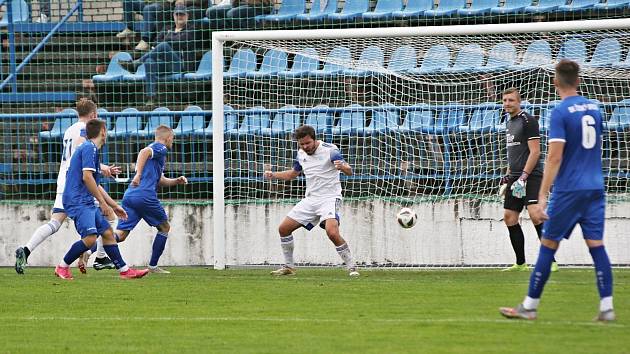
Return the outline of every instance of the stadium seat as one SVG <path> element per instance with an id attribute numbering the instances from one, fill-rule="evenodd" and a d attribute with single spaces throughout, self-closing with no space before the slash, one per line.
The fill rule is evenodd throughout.
<path id="1" fill-rule="evenodd" d="M 470 120 L 467 125 L 462 125 L 458 127 L 458 130 L 463 133 L 486 133 L 496 131 L 501 118 L 501 109 L 496 107 L 496 103 L 479 104 L 477 109 L 476 107 L 473 112 Z"/>
<path id="2" fill-rule="evenodd" d="M 453 66 L 443 69 L 443 71 L 448 72 L 460 72 L 471 71 L 475 70 L 483 65 L 484 58 L 483 55 L 483 50 L 479 44 L 469 44 L 462 47 L 459 51 L 455 59 Z"/>
<path id="3" fill-rule="evenodd" d="M 621 46 L 618 40 L 614 38 L 606 38 L 598 43 L 589 62 L 584 63 L 585 66 L 594 67 L 608 67 L 612 66 L 617 63 L 621 62 Z"/>
<path id="4" fill-rule="evenodd" d="M 108 66 L 105 74 L 94 75 L 92 78 L 92 82 L 100 82 L 121 81 L 124 75 L 130 74 L 129 72 L 120 66 L 119 61 L 131 61 L 132 59 L 131 55 L 126 52 L 117 52 L 112 58 Z"/>
<path id="5" fill-rule="evenodd" d="M 270 77 L 274 75 L 279 72 L 287 70 L 287 53 L 277 50 L 269 50 L 264 54 L 262 63 L 258 71 L 248 72 L 244 75 L 249 78 L 257 78 Z"/>
<path id="6" fill-rule="evenodd" d="M 426 17 L 441 17 L 450 16 L 456 14 L 459 9 L 464 9 L 466 5 L 467 0 L 440 0 L 438 5 L 436 9 L 424 11 L 423 16 Z"/>
<path id="7" fill-rule="evenodd" d="M 428 105 L 419 105 L 411 108 L 406 115 L 403 122 L 399 127 L 399 131 L 403 132 L 407 132 L 424 133 L 429 134 L 433 132 L 435 112 L 429 109 Z"/>
<path id="8" fill-rule="evenodd" d="M 366 76 L 376 72 L 370 68 L 384 68 L 384 55 L 382 49 L 378 46 L 372 45 L 363 49 L 357 63 L 358 69 L 347 69 L 343 71 L 343 75 L 350 76 Z"/>
<path id="9" fill-rule="evenodd" d="M 242 48 L 237 50 L 233 57 L 227 72 L 224 73 L 224 78 L 234 78 L 243 77 L 249 72 L 254 72 L 256 69 L 256 56 L 254 52 L 250 49 L 244 49 Z"/>
<path id="10" fill-rule="evenodd" d="M 239 120 L 238 114 L 234 113 L 234 109 L 229 105 L 224 105 L 224 133 L 229 134 L 235 134 L 238 128 Z M 194 134 L 199 136 L 203 135 L 207 138 L 211 138 L 213 134 L 213 119 L 211 119 L 206 127 L 201 130 L 203 131 L 195 131 Z"/>
<path id="11" fill-rule="evenodd" d="M 549 43 L 545 40 L 535 40 L 529 44 L 524 54 L 521 62 L 519 66 L 522 67 L 539 67 L 537 66 L 552 64 L 553 60 L 551 54 L 551 48 Z"/>
<path id="12" fill-rule="evenodd" d="M 514 46 L 511 42 L 505 41 L 499 43 L 495 45 L 491 48 L 489 53 L 487 62 L 485 66 L 479 68 L 479 70 L 485 72 L 505 69 L 514 65 L 516 60 L 516 50 Z"/>
<path id="13" fill-rule="evenodd" d="M 137 131 L 137 135 L 141 137 L 153 137 L 155 133 L 156 128 L 161 125 L 166 125 L 164 126 L 172 127 L 174 119 L 172 115 L 151 115 L 144 129 Z M 153 112 L 170 112 L 169 108 L 163 107 L 158 107 L 153 110 Z"/>
<path id="14" fill-rule="evenodd" d="M 338 123 L 332 128 L 332 133 L 336 135 L 350 135 L 363 134 L 364 132 L 366 120 L 365 117 L 365 112 L 360 104 L 353 104 L 345 108 L 348 109 L 343 111 L 340 113 Z"/>
<path id="15" fill-rule="evenodd" d="M 21 22 L 30 22 L 30 13 L 28 4 L 23 0 L 9 0 L 11 2 L 13 13 L 12 19 L 14 23 Z M 4 27 L 8 26 L 8 16 L 6 11 L 0 19 L 0 27 Z"/>
<path id="16" fill-rule="evenodd" d="M 62 138 L 66 130 L 72 125 L 78 121 L 78 112 L 74 109 L 68 108 L 63 110 L 58 114 L 73 114 L 76 116 L 71 118 L 65 117 L 56 118 L 51 129 L 48 131 L 43 131 L 39 133 L 40 140 L 47 140 L 51 139 L 58 140 Z"/>
<path id="17" fill-rule="evenodd" d="M 527 6 L 524 10 L 525 13 L 535 13 L 533 14 L 542 13 L 548 13 L 556 11 L 558 7 L 566 4 L 566 0 L 538 0 L 538 2 L 534 5 Z"/>
<path id="18" fill-rule="evenodd" d="M 369 0 L 346 0 L 343 9 L 338 13 L 332 13 L 327 16 L 327 19 L 334 21 L 348 21 L 353 20 L 369 10 Z M 392 1 L 394 0 L 387 0 Z"/>
<path id="19" fill-rule="evenodd" d="M 620 106 L 616 106 L 613 111 L 606 125 L 607 129 L 611 131 L 624 131 L 630 129 L 630 99 L 626 99 L 619 102 Z"/>
<path id="20" fill-rule="evenodd" d="M 401 19 L 414 18 L 423 15 L 425 11 L 433 9 L 434 5 L 434 0 L 408 0 L 406 7 L 400 11 L 396 11 L 392 12 L 392 17 L 395 19 Z"/>
<path id="21" fill-rule="evenodd" d="M 368 135 L 383 134 L 392 131 L 398 130 L 400 123 L 400 110 L 395 106 L 391 104 L 387 103 L 379 106 L 380 109 L 372 111 L 372 118 L 369 124 L 365 129 L 365 133 Z"/>
<path id="22" fill-rule="evenodd" d="M 308 72 L 309 76 L 321 77 L 325 77 L 334 76 L 342 72 L 348 68 L 341 63 L 351 63 L 351 57 L 350 48 L 341 46 L 333 48 L 327 57 L 325 61 L 324 66 L 321 70 L 313 70 Z"/>
<path id="23" fill-rule="evenodd" d="M 208 80 L 212 78 L 212 52 L 208 51 L 203 55 L 198 68 L 196 72 L 192 73 L 186 73 L 183 75 L 184 79 L 191 80 Z"/>
<path id="24" fill-rule="evenodd" d="M 337 0 L 327 0 L 325 7 L 321 7 L 322 1 L 313 1 L 312 6 L 309 13 L 297 15 L 295 18 L 298 22 L 307 22 L 320 21 L 327 17 L 330 14 L 336 13 L 338 6 Z"/>
<path id="25" fill-rule="evenodd" d="M 532 0 L 505 0 L 503 6 L 496 6 L 491 9 L 490 13 L 499 15 L 504 14 L 517 14 L 523 12 L 527 6 L 531 6 Z"/>
<path id="26" fill-rule="evenodd" d="M 369 12 L 364 12 L 361 17 L 365 20 L 386 20 L 392 18 L 393 12 L 401 11 L 403 7 L 403 0 L 379 0 L 376 5 L 373 11 Z"/>
<path id="27" fill-rule="evenodd" d="M 387 69 L 394 72 L 401 73 L 408 73 L 417 68 L 417 57 L 416 50 L 412 46 L 408 45 L 404 45 L 397 48 L 392 55 L 388 64 Z"/>
<path id="28" fill-rule="evenodd" d="M 579 11 L 583 11 L 594 7 L 599 1 L 600 0 L 570 0 L 572 1 L 568 4 L 562 5 L 558 7 L 559 12 L 560 11 L 572 12 Z"/>
<path id="29" fill-rule="evenodd" d="M 461 8 L 456 11 L 459 16 L 481 16 L 490 13 L 492 8 L 499 6 L 497 0 L 473 0 L 469 8 Z"/>
<path id="30" fill-rule="evenodd" d="M 439 44 L 438 45 L 434 45 L 428 49 L 421 64 L 419 68 L 411 70 L 412 73 L 417 74 L 424 74 L 431 73 L 439 71 L 448 67 L 450 63 L 450 50 L 445 45 Z"/>
<path id="31" fill-rule="evenodd" d="M 613 68 L 626 69 L 630 69 L 630 50 L 627 55 L 625 60 L 621 62 L 615 63 L 612 64 Z"/>
<path id="32" fill-rule="evenodd" d="M 102 117 L 101 114 L 108 113 L 108 110 L 104 108 L 97 108 L 97 118 L 106 121 L 106 129 L 109 130 L 111 129 L 111 125 L 112 121 L 110 117 Z"/>
<path id="33" fill-rule="evenodd" d="M 146 75 L 145 66 L 146 65 L 142 64 L 137 68 L 136 73 L 131 73 L 123 75 L 123 81 L 142 81 L 146 79 Z"/>
<path id="34" fill-rule="evenodd" d="M 313 108 L 318 109 L 323 109 L 325 111 L 314 112 L 310 112 L 306 117 L 304 124 L 312 126 L 315 130 L 317 134 L 326 134 L 330 133 L 332 127 L 333 119 L 333 115 L 330 111 L 326 111 L 326 109 L 330 108 L 326 105 L 318 105 Z"/>
<path id="35" fill-rule="evenodd" d="M 442 108 L 438 113 L 435 125 L 434 134 L 445 134 L 451 132 L 457 131 L 459 126 L 463 125 L 465 121 L 465 112 L 464 107 L 459 105 L 455 103 L 451 103 L 440 108 Z"/>
<path id="36" fill-rule="evenodd" d="M 272 121 L 270 127 L 261 129 L 261 134 L 268 136 L 272 136 L 289 135 L 297 129 L 301 125 L 300 113 L 296 112 L 284 112 L 281 111 L 274 113 Z M 297 108 L 293 105 L 285 105 L 284 107 L 280 108 L 280 110 L 285 109 L 289 110 Z"/>
<path id="37" fill-rule="evenodd" d="M 560 49 L 557 60 L 566 59 L 574 60 L 580 64 L 586 62 L 586 48 L 585 44 L 582 40 L 578 39 L 570 39 L 563 43 Z"/>
<path id="38" fill-rule="evenodd" d="M 630 1 L 628 0 L 608 0 L 608 1 L 601 3 L 596 3 L 594 7 L 595 9 L 600 10 L 609 10 L 624 9 L 629 7 L 630 5 Z"/>
<path id="39" fill-rule="evenodd" d="M 119 116 L 116 120 L 113 130 L 108 131 L 108 136 L 115 138 L 120 138 L 127 137 L 133 135 L 137 135 L 137 132 L 141 129 L 142 125 L 142 120 L 140 116 L 129 115 L 131 116 Z M 122 111 L 122 113 L 138 113 L 139 111 L 135 108 L 127 108 Z"/>
<path id="40" fill-rule="evenodd" d="M 307 48 L 296 54 L 293 60 L 293 64 L 290 70 L 277 72 L 277 76 L 285 78 L 298 77 L 308 75 L 309 72 L 318 70 L 320 64 L 319 60 L 319 56 L 316 50 L 312 48 Z"/>
<path id="41" fill-rule="evenodd" d="M 234 132 L 239 135 L 261 134 L 264 128 L 269 128 L 270 122 L 270 113 L 264 108 L 266 107 L 258 106 L 250 109 L 246 112 L 241 114 L 245 115 L 245 116 L 239 128 Z"/>
<path id="42" fill-rule="evenodd" d="M 178 124 L 174 130 L 176 136 L 188 135 L 192 135 L 197 134 L 204 131 L 205 125 L 205 117 L 202 115 L 195 115 L 194 111 L 195 112 L 203 111 L 201 107 L 193 105 L 186 107 L 185 111 L 191 113 L 182 115 Z"/>
<path id="43" fill-rule="evenodd" d="M 293 20 L 296 16 L 300 15 L 305 14 L 306 6 L 306 0 L 283 0 L 276 14 L 264 15 L 257 16 L 256 20 L 260 21 L 261 20 L 273 22 L 280 22 Z"/>

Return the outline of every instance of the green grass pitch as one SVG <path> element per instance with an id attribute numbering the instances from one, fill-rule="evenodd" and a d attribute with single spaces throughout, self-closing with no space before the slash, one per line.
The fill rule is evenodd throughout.
<path id="1" fill-rule="evenodd" d="M 179 353 L 196 352 L 219 353 L 586 353 L 630 353 L 630 269 L 615 269 L 615 304 L 618 320 L 610 325 L 591 322 L 597 311 L 598 297 L 592 269 L 563 269 L 552 276 L 545 290 L 537 322 L 525 322 L 503 319 L 498 312 L 498 307 L 517 305 L 527 290 L 528 273 L 503 273 L 496 270 L 363 270 L 361 278 L 351 279 L 340 269 L 300 269 L 297 277 L 271 278 L 268 269 L 234 269 L 219 271 L 203 268 L 172 268 L 171 275 L 151 275 L 141 280 L 120 280 L 114 271 L 90 271 L 86 277 L 74 270 L 75 281 L 62 281 L 54 277 L 52 268 L 27 268 L 24 276 L 17 276 L 11 268 L 0 268 L 0 352 L 15 353 L 56 352 L 109 353 Z"/>

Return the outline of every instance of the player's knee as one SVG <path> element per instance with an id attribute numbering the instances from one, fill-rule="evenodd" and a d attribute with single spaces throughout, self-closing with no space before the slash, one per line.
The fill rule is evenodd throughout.
<path id="1" fill-rule="evenodd" d="M 515 214 L 513 211 L 509 210 L 505 210 L 504 215 L 504 223 L 508 226 L 512 226 L 517 224 L 518 222 L 518 214 Z"/>
<path id="2" fill-rule="evenodd" d="M 585 241 L 588 247 L 589 248 L 593 248 L 603 246 L 604 244 L 602 240 L 596 240 L 586 239 Z"/>
<path id="3" fill-rule="evenodd" d="M 90 248 L 95 244 L 97 237 L 96 235 L 88 235 L 82 239 L 83 242 L 86 247 Z"/>
<path id="4" fill-rule="evenodd" d="M 118 230 L 116 230 L 113 235 L 113 236 L 117 243 L 119 243 L 125 241 L 129 233 L 128 231 Z"/>
<path id="5" fill-rule="evenodd" d="M 170 232 L 170 224 L 167 222 L 163 222 L 165 223 L 159 224 L 157 228 L 159 232 L 167 234 Z"/>

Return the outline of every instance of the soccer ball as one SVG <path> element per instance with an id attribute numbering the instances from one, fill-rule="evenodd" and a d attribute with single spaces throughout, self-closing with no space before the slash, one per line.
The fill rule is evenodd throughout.
<path id="1" fill-rule="evenodd" d="M 402 208 L 397 215 L 397 220 L 400 226 L 406 229 L 412 227 L 416 224 L 417 220 L 417 215 L 412 209 L 408 208 Z"/>

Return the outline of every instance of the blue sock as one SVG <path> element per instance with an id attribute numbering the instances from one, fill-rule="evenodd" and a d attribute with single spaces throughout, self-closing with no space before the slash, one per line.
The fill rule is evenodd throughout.
<path id="1" fill-rule="evenodd" d="M 164 250 L 167 239 L 168 234 L 166 233 L 158 232 L 156 235 L 153 243 L 151 260 L 150 261 L 149 266 L 156 267 L 158 263 L 158 261 Z"/>
<path id="2" fill-rule="evenodd" d="M 108 256 L 112 261 L 117 269 L 119 269 L 125 266 L 126 264 L 122 258 L 117 244 L 113 244 L 115 245 L 104 245 L 104 249 Z"/>
<path id="3" fill-rule="evenodd" d="M 83 242 L 81 239 L 73 244 L 69 250 L 66 254 L 63 259 L 66 264 L 70 265 L 82 255 L 80 254 L 82 254 L 89 249 Z"/>
<path id="4" fill-rule="evenodd" d="M 534 269 L 531 274 L 528 295 L 530 298 L 539 299 L 550 274 L 551 263 L 553 262 L 556 250 L 547 247 L 541 244 L 538 258 Z"/>
<path id="5" fill-rule="evenodd" d="M 593 247 L 595 248 L 590 248 L 589 251 L 593 259 L 596 273 L 596 277 L 597 285 L 599 292 L 601 298 L 612 296 L 613 290 L 613 278 L 611 266 L 610 261 L 604 246 Z"/>
<path id="6" fill-rule="evenodd" d="M 96 253 L 97 247 L 97 243 L 95 242 L 93 246 L 90 249 L 90 250 L 92 254 L 95 253 Z"/>

